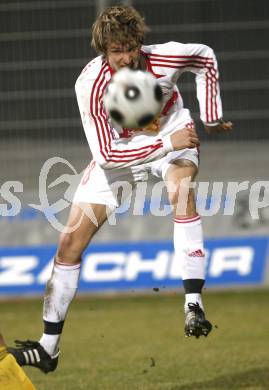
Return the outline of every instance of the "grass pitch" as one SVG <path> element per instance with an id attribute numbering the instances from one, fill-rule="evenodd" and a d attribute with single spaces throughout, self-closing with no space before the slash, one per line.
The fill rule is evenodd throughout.
<path id="1" fill-rule="evenodd" d="M 183 295 L 175 294 L 163 295 L 161 291 L 145 296 L 97 297 L 77 298 L 72 305 L 66 323 L 62 339 L 60 360 L 57 371 L 46 375 L 33 368 L 27 368 L 26 371 L 38 390 L 197 390 L 201 389 L 228 390 L 232 389 L 265 390 L 269 389 L 269 290 L 259 290 L 244 292 L 206 292 L 204 299 L 206 305 L 208 318 L 212 321 L 214 328 L 208 338 L 193 339 L 184 337 L 183 326 Z M 42 304 L 41 300 L 0 302 L 1 329 L 9 345 L 15 338 L 26 339 L 38 339 L 42 330 L 41 314 Z"/>

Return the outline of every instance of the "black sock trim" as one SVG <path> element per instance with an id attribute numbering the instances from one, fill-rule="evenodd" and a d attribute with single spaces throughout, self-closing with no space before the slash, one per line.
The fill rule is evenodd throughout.
<path id="1" fill-rule="evenodd" d="M 44 320 L 44 333 L 46 334 L 53 335 L 57 335 L 62 333 L 62 330 L 64 325 L 64 321 L 58 322 L 49 322 Z"/>
<path id="2" fill-rule="evenodd" d="M 205 280 L 201 279 L 185 279 L 187 280 L 183 280 L 183 284 L 185 291 L 186 294 L 195 293 L 199 293 L 201 294 L 203 286 L 204 286 Z"/>

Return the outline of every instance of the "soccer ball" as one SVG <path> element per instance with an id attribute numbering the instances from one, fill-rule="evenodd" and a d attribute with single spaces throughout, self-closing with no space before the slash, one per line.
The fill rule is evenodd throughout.
<path id="1" fill-rule="evenodd" d="M 124 128 L 136 129 L 145 127 L 146 126 L 153 121 L 160 112 L 163 104 L 163 94 L 160 86 L 156 78 L 149 72 L 138 70 L 132 70 L 128 68 L 122 68 L 113 75 L 105 91 L 103 98 L 103 102 L 108 115 L 109 115 L 114 122 Z"/>

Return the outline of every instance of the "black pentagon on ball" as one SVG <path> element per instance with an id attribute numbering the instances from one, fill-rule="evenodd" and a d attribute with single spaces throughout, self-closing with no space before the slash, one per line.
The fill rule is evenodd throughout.
<path id="1" fill-rule="evenodd" d="M 155 99 L 159 102 L 161 102 L 163 98 L 163 93 L 161 87 L 158 85 L 156 85 L 154 89 L 154 93 Z"/>
<path id="2" fill-rule="evenodd" d="M 140 96 L 140 92 L 138 88 L 135 86 L 129 86 L 125 91 L 125 95 L 126 99 L 131 100 L 135 100 Z"/>
<path id="3" fill-rule="evenodd" d="M 151 114 L 147 114 L 145 115 L 138 120 L 138 125 L 141 127 L 143 127 L 147 125 L 151 122 L 153 121 L 154 117 L 155 116 Z"/>
<path id="4" fill-rule="evenodd" d="M 115 109 L 113 109 L 109 111 L 109 114 L 112 119 L 119 123 L 122 123 L 124 119 L 123 115 L 117 110 Z"/>

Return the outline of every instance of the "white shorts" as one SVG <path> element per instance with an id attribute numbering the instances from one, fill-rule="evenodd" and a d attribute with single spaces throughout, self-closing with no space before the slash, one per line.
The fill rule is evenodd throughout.
<path id="1" fill-rule="evenodd" d="M 128 197 L 138 182 L 144 181 L 148 181 L 148 173 L 164 180 L 168 168 L 174 161 L 182 159 L 191 160 L 198 168 L 199 162 L 199 152 L 197 148 L 193 148 L 168 153 L 165 157 L 150 163 L 139 165 L 129 168 L 110 170 L 103 170 L 93 159 L 86 169 L 79 185 L 75 193 L 73 201 L 74 204 L 81 203 L 103 204 L 111 208 L 119 207 L 122 202 Z"/>

